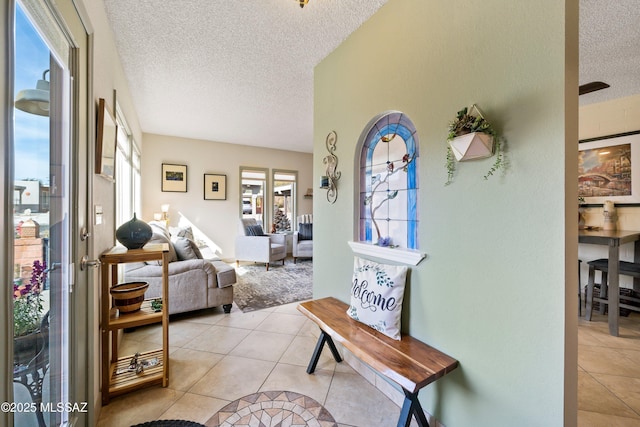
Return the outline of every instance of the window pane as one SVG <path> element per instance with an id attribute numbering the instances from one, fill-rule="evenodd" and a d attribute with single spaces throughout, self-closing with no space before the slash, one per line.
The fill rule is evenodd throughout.
<path id="1" fill-rule="evenodd" d="M 360 217 L 359 225 L 360 231 L 360 240 L 371 243 L 378 243 L 390 239 L 392 245 L 417 250 L 417 169 L 418 147 L 416 131 L 410 120 L 403 113 L 393 112 L 381 116 L 370 129 L 365 129 L 360 161 L 359 195 Z"/>

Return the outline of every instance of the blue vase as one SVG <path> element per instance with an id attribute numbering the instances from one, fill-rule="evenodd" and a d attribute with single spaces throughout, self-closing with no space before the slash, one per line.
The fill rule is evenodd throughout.
<path id="1" fill-rule="evenodd" d="M 137 219 L 135 212 L 133 218 L 120 226 L 116 231 L 116 239 L 128 249 L 141 249 L 152 237 L 153 233 L 151 227 L 145 222 Z"/>

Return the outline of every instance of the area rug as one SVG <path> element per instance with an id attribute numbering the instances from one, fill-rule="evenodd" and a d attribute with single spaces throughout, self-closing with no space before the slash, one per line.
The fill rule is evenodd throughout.
<path id="1" fill-rule="evenodd" d="M 312 284 L 313 263 L 309 260 L 302 260 L 297 263 L 287 262 L 283 265 L 273 264 L 267 272 L 264 264 L 241 264 L 236 270 L 237 281 L 234 287 L 234 302 L 244 312 L 248 312 L 289 303 L 310 299 L 313 295 Z"/>
<path id="2" fill-rule="evenodd" d="M 283 426 L 298 427 L 337 427 L 337 423 L 329 412 L 315 400 L 302 394 L 288 391 L 266 391 L 249 395 L 232 402 L 224 407 L 205 423 L 207 427 L 279 427 Z"/>

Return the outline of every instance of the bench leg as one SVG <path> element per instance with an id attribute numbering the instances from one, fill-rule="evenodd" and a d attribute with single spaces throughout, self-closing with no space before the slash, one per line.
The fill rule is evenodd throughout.
<path id="1" fill-rule="evenodd" d="M 323 348 L 325 343 L 327 343 L 331 351 L 336 362 L 340 363 L 342 359 L 332 339 L 328 334 L 321 330 L 321 332 L 311 359 L 306 372 L 311 375 L 314 372 L 320 357 Z"/>
<path id="2" fill-rule="evenodd" d="M 409 427 L 411 422 L 412 416 L 413 414 L 415 417 L 419 427 L 429 427 L 429 424 L 419 401 L 417 392 L 412 393 L 403 388 L 405 397 L 398 422 L 397 427 Z"/>

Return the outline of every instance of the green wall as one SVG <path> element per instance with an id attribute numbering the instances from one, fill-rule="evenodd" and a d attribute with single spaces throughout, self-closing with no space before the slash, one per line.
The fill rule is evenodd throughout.
<path id="1" fill-rule="evenodd" d="M 314 297 L 333 296 L 348 302 L 353 255 L 346 242 L 354 238 L 357 141 L 371 117 L 388 110 L 403 110 L 415 124 L 420 138 L 419 181 L 420 249 L 429 257 L 411 270 L 403 311 L 403 330 L 460 360 L 461 366 L 455 372 L 420 392 L 423 407 L 447 426 L 570 426 L 576 424 L 576 348 L 575 297 L 568 302 L 564 282 L 574 278 L 577 249 L 575 238 L 575 169 L 565 167 L 576 163 L 576 145 L 565 141 L 577 141 L 577 0 L 524 2 L 506 0 L 438 1 L 392 0 L 315 68 L 314 185 L 324 173 L 325 138 L 331 130 L 337 131 L 338 170 L 342 172 L 337 203 L 328 204 L 321 189 L 315 189 L 314 221 L 316 238 L 314 252 Z M 477 102 L 484 114 L 506 137 L 510 170 L 487 181 L 482 178 L 495 159 L 461 163 L 453 185 L 444 187 L 447 126 L 459 109 Z"/>

